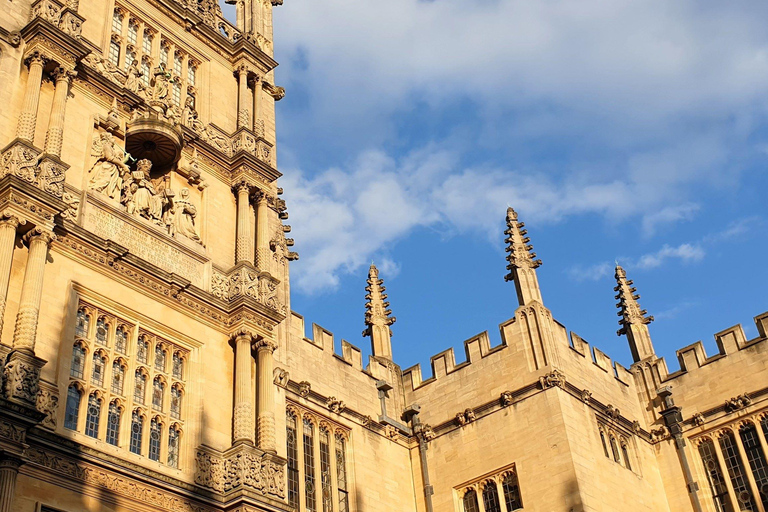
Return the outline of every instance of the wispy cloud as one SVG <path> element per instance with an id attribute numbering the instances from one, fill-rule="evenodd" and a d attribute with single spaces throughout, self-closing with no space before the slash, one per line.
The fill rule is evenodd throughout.
<path id="1" fill-rule="evenodd" d="M 687 243 L 674 247 L 665 244 L 663 247 L 654 253 L 642 255 L 636 262 L 627 265 L 630 267 L 646 270 L 659 267 L 668 260 L 676 259 L 686 263 L 700 261 L 705 257 L 705 251 L 700 245 Z"/>
<path id="2" fill-rule="evenodd" d="M 643 217 L 642 225 L 644 234 L 647 236 L 653 235 L 659 227 L 683 221 L 688 221 L 692 220 L 700 209 L 700 205 L 693 203 L 685 203 L 685 204 L 669 206 L 655 212 L 647 214 Z"/>

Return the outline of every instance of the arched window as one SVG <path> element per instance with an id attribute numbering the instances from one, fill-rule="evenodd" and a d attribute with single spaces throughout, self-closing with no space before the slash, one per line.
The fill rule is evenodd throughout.
<path id="1" fill-rule="evenodd" d="M 149 344 L 147 340 L 146 341 L 146 336 L 142 334 L 139 336 L 137 344 L 137 351 L 136 353 L 138 361 L 146 364 L 147 362 L 149 348 Z"/>
<path id="2" fill-rule="evenodd" d="M 497 487 L 495 481 L 487 481 L 484 486 L 482 494 L 485 512 L 501 512 L 501 507 L 499 499 Z"/>
<path id="3" fill-rule="evenodd" d="M 181 77 L 182 73 L 182 69 L 183 59 L 182 55 L 177 51 L 175 52 L 174 59 L 173 71 L 176 77 Z"/>
<path id="4" fill-rule="evenodd" d="M 182 391 L 178 385 L 174 385 L 171 389 L 170 395 L 171 393 L 170 413 L 172 417 L 176 419 L 180 419 L 182 395 Z"/>
<path id="5" fill-rule="evenodd" d="M 625 467 L 630 470 L 632 469 L 630 461 L 629 456 L 627 441 L 623 438 L 621 441 L 621 452 Z"/>
<path id="6" fill-rule="evenodd" d="M 147 30 L 145 30 L 143 36 L 143 43 L 142 43 L 144 55 L 150 56 L 152 53 L 152 49 L 153 35 Z"/>
<path id="7" fill-rule="evenodd" d="M 149 458 L 155 461 L 159 461 L 160 455 L 161 427 L 158 418 L 153 418 L 151 422 L 150 430 L 149 453 Z"/>
<path id="8" fill-rule="evenodd" d="M 155 377 L 153 382 L 152 405 L 153 409 L 159 411 L 163 411 L 163 400 L 164 396 L 165 384 L 160 377 Z"/>
<path id="9" fill-rule="evenodd" d="M 107 344 L 108 328 L 109 326 L 104 317 L 103 316 L 98 318 L 97 322 L 96 333 L 95 337 L 97 342 L 101 344 Z"/>
<path id="10" fill-rule="evenodd" d="M 147 59 L 143 59 L 141 65 L 141 74 L 142 72 L 141 80 L 143 81 L 144 85 L 148 87 L 150 85 L 151 75 L 151 68 L 150 63 Z"/>
<path id="11" fill-rule="evenodd" d="M 173 370 L 172 368 L 173 377 L 179 379 L 183 379 L 183 360 L 179 352 L 175 352 L 173 355 L 173 362 L 172 360 Z"/>
<path id="12" fill-rule="evenodd" d="M 287 411 L 286 420 L 287 459 L 287 490 L 289 506 L 293 509 L 298 509 L 299 505 L 299 472 L 297 434 L 297 417 L 291 411 Z"/>
<path id="13" fill-rule="evenodd" d="M 304 458 L 305 492 L 305 504 L 307 512 L 316 512 L 315 473 L 314 442 L 314 426 L 310 420 L 305 418 L 303 422 L 303 436 Z"/>
<path id="14" fill-rule="evenodd" d="M 138 40 L 138 32 L 139 28 L 138 24 L 135 20 L 131 19 L 129 22 L 127 37 L 128 43 L 132 45 L 136 45 Z"/>
<path id="15" fill-rule="evenodd" d="M 339 499 L 339 512 L 349 512 L 349 502 L 346 463 L 346 441 L 344 436 L 337 433 L 335 437 L 336 455 L 337 483 L 337 488 Z"/>
<path id="16" fill-rule="evenodd" d="M 94 438 L 98 438 L 99 425 L 101 410 L 101 400 L 94 394 L 89 395 L 87 411 L 85 431 L 86 435 Z"/>
<path id="17" fill-rule="evenodd" d="M 610 457 L 607 446 L 604 432 L 600 429 L 600 436 L 602 444 L 606 458 L 610 458 Z"/>
<path id="18" fill-rule="evenodd" d="M 125 368 L 118 359 L 113 362 L 111 392 L 118 395 L 123 395 L 124 384 L 125 376 Z"/>
<path id="19" fill-rule="evenodd" d="M 465 492 L 463 499 L 464 512 L 479 512 L 479 507 L 478 503 L 477 494 L 474 489 L 470 489 Z"/>
<path id="20" fill-rule="evenodd" d="M 175 468 L 179 468 L 179 451 L 180 431 L 177 425 L 172 425 L 169 430 L 168 447 L 168 457 L 167 462 L 168 466 Z"/>
<path id="21" fill-rule="evenodd" d="M 116 9 L 113 14 L 112 27 L 112 32 L 117 34 L 121 34 L 123 25 L 123 15 Z"/>
<path id="22" fill-rule="evenodd" d="M 126 56 L 124 64 L 125 70 L 128 71 L 131 66 L 137 58 L 137 53 L 135 49 L 130 47 L 129 47 L 126 52 Z"/>
<path id="23" fill-rule="evenodd" d="M 110 43 L 108 57 L 109 62 L 115 66 L 119 66 L 120 55 L 121 49 L 120 45 L 117 41 L 113 41 Z"/>
<path id="24" fill-rule="evenodd" d="M 323 512 L 332 512 L 333 507 L 331 474 L 330 457 L 330 434 L 327 428 L 321 427 L 319 432 L 320 454 L 321 490 L 321 495 Z"/>
<path id="25" fill-rule="evenodd" d="M 749 485 L 733 434 L 729 431 L 722 434 L 719 441 L 724 460 L 733 488 L 742 510 L 755 510 L 755 507 Z"/>
<path id="26" fill-rule="evenodd" d="M 620 457 L 617 443 L 615 438 L 611 434 L 610 439 L 611 448 L 613 455 L 614 461 L 616 462 L 620 462 Z"/>
<path id="27" fill-rule="evenodd" d="M 730 501 L 728 497 L 728 489 L 720 466 L 716 456 L 714 444 L 712 440 L 707 439 L 699 445 L 699 451 L 706 473 L 717 512 L 730 512 Z"/>
<path id="28" fill-rule="evenodd" d="M 106 438 L 107 443 L 118 447 L 119 439 L 120 423 L 122 410 L 114 400 L 109 407 L 107 427 Z"/>
<path id="29" fill-rule="evenodd" d="M 73 351 L 72 356 L 70 373 L 71 377 L 82 379 L 84 377 L 85 357 L 86 353 L 85 349 L 81 343 L 78 342 L 73 345 Z"/>
<path id="30" fill-rule="evenodd" d="M 115 349 L 118 353 L 126 355 L 127 345 L 127 331 L 125 326 L 121 325 L 117 327 L 115 337 Z"/>
<path id="31" fill-rule="evenodd" d="M 93 354 L 92 376 L 91 383 L 96 386 L 103 387 L 104 383 L 104 377 L 106 365 L 106 356 L 101 352 L 97 352 Z"/>
<path id="32" fill-rule="evenodd" d="M 768 438 L 768 415 L 764 415 L 761 421 L 761 426 L 765 437 Z"/>
<path id="33" fill-rule="evenodd" d="M 523 508 L 518 482 L 516 474 L 510 472 L 505 475 L 502 481 L 502 488 L 507 511 L 510 512 Z"/>
<path id="34" fill-rule="evenodd" d="M 146 384 L 147 377 L 142 370 L 137 370 L 135 373 L 134 396 L 134 401 L 140 404 L 145 404 Z"/>
<path id="35" fill-rule="evenodd" d="M 187 75 L 188 84 L 194 87 L 195 85 L 197 69 L 194 65 L 189 65 Z"/>
<path id="36" fill-rule="evenodd" d="M 81 393 L 74 384 L 71 384 L 68 389 L 65 416 L 65 428 L 73 430 L 77 430 L 80 404 L 81 398 Z"/>
<path id="37" fill-rule="evenodd" d="M 181 102 L 181 92 L 182 88 L 181 83 L 177 78 L 173 85 L 173 101 L 176 106 L 180 106 Z"/>
<path id="38" fill-rule="evenodd" d="M 159 371 L 165 372 L 166 360 L 166 353 L 161 344 L 158 343 L 155 348 L 155 369 Z"/>
<path id="39" fill-rule="evenodd" d="M 757 487 L 760 491 L 760 498 L 763 504 L 764 508 L 768 509 L 768 466 L 757 432 L 756 427 L 750 423 L 739 430 L 747 460 L 754 477 Z"/>
<path id="40" fill-rule="evenodd" d="M 130 451 L 141 456 L 141 450 L 143 430 L 143 419 L 138 411 L 134 411 L 132 415 L 131 428 Z"/>
<path id="41" fill-rule="evenodd" d="M 90 316 L 82 308 L 77 311 L 76 332 L 76 336 L 81 337 L 87 338 L 90 324 Z"/>
<path id="42" fill-rule="evenodd" d="M 167 41 L 161 41 L 160 56 L 160 61 L 167 69 L 168 65 L 168 62 L 170 49 Z"/>

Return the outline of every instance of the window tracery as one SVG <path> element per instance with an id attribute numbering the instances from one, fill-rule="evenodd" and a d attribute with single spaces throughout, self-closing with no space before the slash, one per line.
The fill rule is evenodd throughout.
<path id="1" fill-rule="evenodd" d="M 504 467 L 455 488 L 462 512 L 511 512 L 523 508 L 518 479 L 514 463 Z"/>
<path id="2" fill-rule="evenodd" d="M 520 493 L 517 476 L 514 472 L 507 472 L 502 477 L 502 489 L 507 510 L 509 512 L 523 508 L 522 501 L 520 497 Z"/>
<path id="3" fill-rule="evenodd" d="M 179 346 L 111 313 L 81 301 L 76 314 L 75 325 L 76 340 L 73 344 L 69 370 L 71 381 L 67 391 L 65 427 L 85 434 L 175 468 L 179 467 L 180 444 L 183 417 L 184 370 L 188 352 Z M 130 434 L 123 442 L 120 438 L 123 421 L 130 422 L 125 427 Z M 91 333 L 90 318 L 98 319 Z M 145 404 L 153 411 L 150 417 Z M 150 353 L 154 357 L 149 365 Z"/>
<path id="4" fill-rule="evenodd" d="M 501 512 L 501 507 L 499 499 L 497 486 L 495 481 L 489 480 L 483 487 L 483 500 L 485 512 Z"/>
<path id="5" fill-rule="evenodd" d="M 625 431 L 610 426 L 598 421 L 598 431 L 604 456 L 608 459 L 622 466 L 631 471 L 633 470 L 631 460 L 632 447 L 629 436 L 625 435 Z"/>

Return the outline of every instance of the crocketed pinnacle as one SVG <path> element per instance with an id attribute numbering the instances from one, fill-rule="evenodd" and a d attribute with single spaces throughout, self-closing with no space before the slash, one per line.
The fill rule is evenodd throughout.
<path id="1" fill-rule="evenodd" d="M 518 222 L 518 214 L 511 206 L 507 211 L 506 220 L 507 228 L 504 233 L 508 237 L 504 240 L 507 244 L 506 252 L 509 253 L 507 257 L 508 264 L 506 268 L 510 271 L 505 277 L 505 281 L 514 281 L 520 306 L 526 305 L 532 301 L 542 301 L 535 269 L 541 265 L 541 260 L 537 259 L 529 238 L 522 222 Z"/>
<path id="2" fill-rule="evenodd" d="M 397 320 L 391 314 L 387 300 L 386 289 L 383 285 L 383 280 L 379 279 L 378 268 L 371 263 L 368 276 L 366 289 L 365 320 L 366 328 L 362 334 L 371 338 L 373 355 L 392 360 L 391 337 L 392 333 L 390 327 Z"/>
<path id="3" fill-rule="evenodd" d="M 634 281 L 626 279 L 626 271 L 617 264 L 615 272 L 617 286 L 613 289 L 618 293 L 614 296 L 618 301 L 616 305 L 618 312 L 620 329 L 616 332 L 618 336 L 626 335 L 628 339 L 635 362 L 655 355 L 647 325 L 654 320 L 653 316 L 649 316 L 646 310 L 642 309 L 639 303 L 640 295 L 636 293 L 636 288 L 632 286 Z"/>

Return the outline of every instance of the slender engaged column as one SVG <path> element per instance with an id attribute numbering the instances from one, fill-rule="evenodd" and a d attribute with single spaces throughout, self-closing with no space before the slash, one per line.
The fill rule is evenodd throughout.
<path id="1" fill-rule="evenodd" d="M 43 280 L 46 260 L 50 244 L 57 237 L 50 231 L 38 227 L 33 229 L 23 237 L 29 246 L 29 251 L 15 328 L 13 345 L 14 349 L 31 354 L 34 352 L 43 285 Z"/>
<path id="2" fill-rule="evenodd" d="M 262 82 L 261 78 L 256 74 L 253 79 L 253 93 L 252 97 L 253 123 L 253 130 L 257 137 L 264 137 L 264 130 L 261 121 L 262 117 L 261 112 Z"/>
<path id="3" fill-rule="evenodd" d="M 6 304 L 13 254 L 15 243 L 16 231 L 19 225 L 24 222 L 12 215 L 4 214 L 0 216 L 0 336 L 2 332 L 4 315 Z"/>
<path id="4" fill-rule="evenodd" d="M 250 444 L 254 444 L 253 405 L 253 397 L 251 371 L 252 363 L 251 350 L 252 334 L 242 331 L 236 334 L 235 345 L 235 397 L 234 420 L 234 430 L 233 443 L 245 442 Z"/>
<path id="5" fill-rule="evenodd" d="M 55 81 L 55 89 L 51 113 L 45 143 L 45 153 L 58 157 L 60 157 L 62 148 L 64 126 L 65 112 L 70 83 L 75 73 L 59 66 L 53 73 Z"/>
<path id="6" fill-rule="evenodd" d="M 16 481 L 21 463 L 18 459 L 12 458 L 0 459 L 0 512 L 13 512 L 12 508 L 15 492 Z"/>
<path id="7" fill-rule="evenodd" d="M 236 262 L 239 263 L 245 261 L 253 263 L 254 251 L 252 228 L 250 220 L 249 197 L 250 191 L 247 183 L 242 182 L 235 186 L 237 197 L 237 248 Z"/>
<path id="8" fill-rule="evenodd" d="M 45 59 L 39 52 L 34 52 L 29 58 L 29 73 L 27 81 L 22 111 L 20 115 L 17 130 L 17 137 L 32 143 L 34 139 L 42 78 Z"/>
<path id="9" fill-rule="evenodd" d="M 258 363 L 258 447 L 265 451 L 276 452 L 275 431 L 274 396 L 274 383 L 273 370 L 274 366 L 273 353 L 277 346 L 273 341 L 261 338 L 256 343 Z"/>
<path id="10" fill-rule="evenodd" d="M 256 240 L 257 267 L 261 272 L 269 271 L 270 252 L 269 243 L 269 220 L 268 215 L 269 211 L 268 202 L 268 196 L 262 192 L 257 196 L 257 212 L 256 210 L 257 221 L 256 225 L 257 229 Z"/>
<path id="11" fill-rule="evenodd" d="M 249 128 L 251 125 L 251 119 L 250 112 L 251 106 L 249 100 L 247 79 L 248 77 L 248 68 L 245 66 L 241 66 L 237 69 L 239 84 L 238 120 L 237 124 L 238 128 Z"/>

